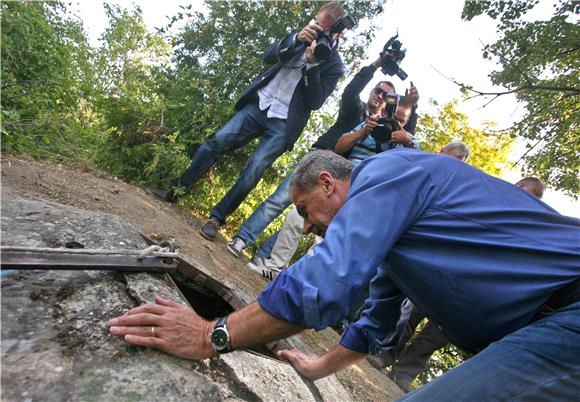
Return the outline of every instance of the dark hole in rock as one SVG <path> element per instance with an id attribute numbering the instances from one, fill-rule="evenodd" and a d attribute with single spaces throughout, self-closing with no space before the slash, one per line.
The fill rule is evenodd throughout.
<path id="1" fill-rule="evenodd" d="M 210 320 L 225 316 L 234 311 L 234 309 L 224 300 L 212 290 L 198 284 L 178 274 L 176 275 L 172 275 L 178 287 L 189 303 L 198 314 L 205 319 Z"/>
<path id="2" fill-rule="evenodd" d="M 196 312 L 203 318 L 209 320 L 213 320 L 227 315 L 233 312 L 234 308 L 228 304 L 225 300 L 212 290 L 196 283 L 190 279 L 186 278 L 178 272 L 174 272 L 172 277 L 183 295 Z M 259 354 L 279 360 L 273 352 L 265 346 L 257 346 L 249 349 Z"/>

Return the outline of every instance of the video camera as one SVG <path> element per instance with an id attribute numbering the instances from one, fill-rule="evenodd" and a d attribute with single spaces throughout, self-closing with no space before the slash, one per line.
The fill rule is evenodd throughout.
<path id="1" fill-rule="evenodd" d="M 399 65 L 406 55 L 406 49 L 402 49 L 402 44 L 398 39 L 398 33 L 389 39 L 385 45 L 380 56 L 381 58 L 382 72 L 391 76 L 396 75 L 403 81 L 408 77 L 407 73 L 402 70 Z M 383 54 L 388 51 L 387 55 Z"/>
<path id="2" fill-rule="evenodd" d="M 332 46 L 332 36 L 336 33 L 341 33 L 345 29 L 352 29 L 356 24 L 355 20 L 346 11 L 342 15 L 329 30 L 321 32 L 318 35 L 317 43 L 313 53 L 314 57 L 317 61 L 325 61 L 330 57 Z"/>
<path id="3" fill-rule="evenodd" d="M 378 124 L 371 133 L 372 138 L 374 139 L 377 145 L 383 144 L 390 141 L 392 133 L 398 129 L 398 124 L 395 118 L 395 113 L 399 104 L 400 95 L 393 93 L 384 93 L 383 97 L 385 101 L 385 116 L 381 117 L 377 122 Z"/>

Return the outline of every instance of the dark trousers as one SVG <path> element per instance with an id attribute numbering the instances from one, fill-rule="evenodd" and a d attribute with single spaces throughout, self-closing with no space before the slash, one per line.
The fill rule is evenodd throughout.
<path id="1" fill-rule="evenodd" d="M 430 320 L 422 330 L 409 345 L 405 348 L 406 344 L 413 336 L 419 323 L 425 318 L 425 314 L 414 306 L 404 331 L 401 336 L 396 346 L 388 349 L 374 358 L 377 364 L 372 363 L 381 367 L 387 367 L 392 366 L 390 376 L 402 389 L 409 390 L 412 382 L 415 378 L 424 368 L 431 355 L 437 350 L 443 347 L 450 342 L 447 338 Z"/>
<path id="2" fill-rule="evenodd" d="M 449 341 L 445 335 L 430 320 L 416 337 L 399 356 L 396 362 L 392 367 L 391 372 L 391 377 L 404 389 L 409 389 L 411 384 L 418 374 L 424 369 L 427 362 L 433 353 L 447 345 Z"/>

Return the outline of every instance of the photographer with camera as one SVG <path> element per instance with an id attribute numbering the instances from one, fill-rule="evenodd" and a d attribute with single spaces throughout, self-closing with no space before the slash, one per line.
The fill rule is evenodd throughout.
<path id="1" fill-rule="evenodd" d="M 343 135 L 338 141 L 335 148 L 335 152 L 346 157 L 356 165 L 365 159 L 375 154 L 391 149 L 399 147 L 419 148 L 418 142 L 414 139 L 413 135 L 403 128 L 410 116 L 413 108 L 412 99 L 405 97 L 400 97 L 395 94 L 383 94 L 386 100 L 385 115 L 381 116 L 377 115 L 371 116 L 363 123 L 360 124 L 349 133 Z M 389 98 L 396 98 L 395 104 L 389 104 Z"/>
<path id="2" fill-rule="evenodd" d="M 344 74 L 342 61 L 337 51 L 340 32 L 354 25 L 354 21 L 339 3 L 329 2 L 322 6 L 314 20 L 300 31 L 274 43 L 264 52 L 264 61 L 269 67 L 253 81 L 243 93 L 236 104 L 237 114 L 209 139 L 198 148 L 189 167 L 182 176 L 172 181 L 172 189 L 151 188 L 149 192 L 166 201 L 177 202 L 176 188 L 185 187 L 189 190 L 223 154 L 244 146 L 254 139 L 260 137 L 260 142 L 251 158 L 247 162 L 241 175 L 225 196 L 212 210 L 210 218 L 200 229 L 200 234 L 210 241 L 216 237 L 218 228 L 225 223 L 226 217 L 236 209 L 256 185 L 268 167 L 284 152 L 291 149 L 306 125 L 312 111 L 320 108 L 336 86 L 338 79 Z"/>
<path id="3" fill-rule="evenodd" d="M 383 53 L 370 65 L 362 68 L 349 83 L 342 94 L 338 116 L 334 125 L 312 145 L 312 150 L 333 150 L 337 141 L 343 133 L 348 132 L 372 115 L 379 113 L 385 103 L 382 94 L 396 92 L 393 84 L 388 81 L 380 81 L 371 92 L 366 102 L 361 101 L 360 93 L 370 81 L 378 69 L 382 68 L 384 61 L 389 60 L 389 53 Z M 294 211 L 290 211 L 280 231 L 275 234 L 263 243 L 253 260 L 248 266 L 271 280 L 282 268 L 286 267 L 296 250 L 298 242 L 302 235 L 302 219 Z M 291 204 L 289 193 L 290 174 L 269 198 L 264 201 L 242 225 L 239 231 L 228 245 L 228 250 L 238 258 L 244 248 L 255 243 L 258 238 L 268 225 Z M 407 131 L 414 132 L 417 120 L 416 107 L 419 97 L 416 87 L 412 86 L 407 92 L 414 105 L 408 122 L 405 126 Z"/>

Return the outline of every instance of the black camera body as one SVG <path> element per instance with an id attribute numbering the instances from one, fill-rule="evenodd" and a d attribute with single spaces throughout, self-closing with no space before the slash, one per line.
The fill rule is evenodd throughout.
<path id="1" fill-rule="evenodd" d="M 402 49 L 402 44 L 398 39 L 398 34 L 390 38 L 385 45 L 381 54 L 382 72 L 391 76 L 396 75 L 403 81 L 408 77 L 407 73 L 399 67 L 406 54 L 406 49 Z M 387 55 L 383 54 L 388 51 Z"/>
<path id="2" fill-rule="evenodd" d="M 335 33 L 340 33 L 344 31 L 344 29 L 352 29 L 356 24 L 355 20 L 346 11 L 342 15 L 329 30 L 318 33 L 317 43 L 313 52 L 314 58 L 318 61 L 325 61 L 330 57 L 332 48 L 332 38 Z"/>
<path id="3" fill-rule="evenodd" d="M 372 130 L 371 135 L 378 147 L 379 146 L 390 141 L 392 133 L 398 129 L 397 121 L 395 118 L 395 113 L 399 104 L 400 95 L 393 93 L 384 93 L 383 97 L 385 101 L 385 115 L 377 121 L 378 125 Z"/>

